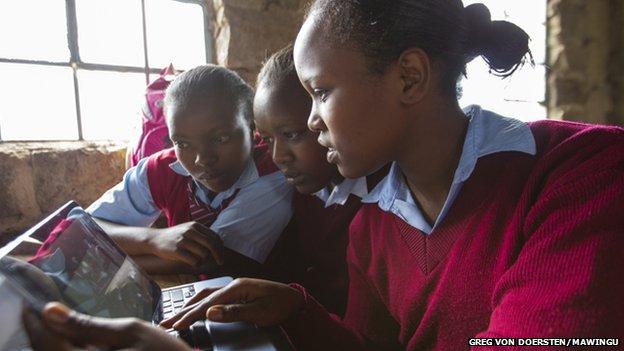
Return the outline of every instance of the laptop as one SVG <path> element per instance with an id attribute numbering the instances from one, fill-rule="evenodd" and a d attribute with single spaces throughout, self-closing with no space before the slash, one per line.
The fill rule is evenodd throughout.
<path id="1" fill-rule="evenodd" d="M 178 312 L 187 301 L 202 289 L 222 287 L 232 281 L 232 277 L 223 277 L 162 289 L 122 250 L 111 239 L 84 209 L 71 200 L 33 227 L 0 249 L 0 267 L 5 275 L 18 276 L 22 282 L 29 281 L 29 291 L 37 290 L 38 299 L 45 301 L 60 300 L 75 310 L 89 315 L 109 318 L 136 317 L 156 324 Z M 214 350 L 240 350 L 244 349 L 267 350 L 277 350 L 268 334 L 262 329 L 247 323 L 227 323 L 206 322 Z M 239 348 L 243 334 L 246 341 L 244 348 Z"/>

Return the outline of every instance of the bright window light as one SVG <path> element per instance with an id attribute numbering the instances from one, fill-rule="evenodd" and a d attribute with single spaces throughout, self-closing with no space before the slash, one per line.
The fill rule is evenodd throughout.
<path id="1" fill-rule="evenodd" d="M 146 21 L 148 42 L 147 44 L 150 67 L 163 68 L 172 62 L 176 69 L 189 69 L 206 63 L 205 36 L 203 12 L 201 6 L 197 4 L 179 2 L 168 0 L 148 0 L 146 4 Z"/>
<path id="2" fill-rule="evenodd" d="M 0 57 L 5 58 L 63 62 L 69 60 L 69 52 L 67 42 L 67 32 L 65 0 L 0 0 L 0 44 Z"/>
<path id="3" fill-rule="evenodd" d="M 542 119 L 546 118 L 546 109 L 543 104 L 545 99 L 546 79 L 545 61 L 546 51 L 546 0 L 503 1 L 497 0 L 464 0 L 465 7 L 472 3 L 484 3 L 490 10 L 493 20 L 507 20 L 519 26 L 527 32 L 531 38 L 530 47 L 536 64 L 534 68 L 529 64 L 525 65 L 508 78 L 502 79 L 489 73 L 489 67 L 480 56 L 467 65 L 467 78 L 461 81 L 462 95 L 459 103 L 463 106 L 475 104 L 503 115 L 527 121 Z"/>
<path id="4" fill-rule="evenodd" d="M 0 75 L 2 79 L 0 86 L 0 95 L 2 99 L 0 106 L 0 132 L 3 140 L 78 140 L 78 135 L 73 80 L 71 68 L 37 65 L 0 63 Z"/>
<path id="5" fill-rule="evenodd" d="M 93 71 L 83 71 L 78 71 L 78 77 L 80 97 L 80 101 L 84 138 L 90 140 L 129 140 L 135 136 L 137 124 L 141 121 L 140 113 L 145 89 L 145 75 L 137 73 L 128 73 Z"/>
<path id="6" fill-rule="evenodd" d="M 139 0 L 76 0 L 76 5 L 79 47 L 81 58 L 83 62 L 135 66 L 140 66 L 144 65 L 141 6 Z"/>

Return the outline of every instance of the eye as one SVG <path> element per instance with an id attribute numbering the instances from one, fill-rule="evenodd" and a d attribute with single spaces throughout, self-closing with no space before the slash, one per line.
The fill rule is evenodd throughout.
<path id="1" fill-rule="evenodd" d="M 328 97 L 328 90 L 319 88 L 315 89 L 314 88 L 313 93 L 314 97 L 320 99 L 321 102 L 326 102 Z"/>
<path id="2" fill-rule="evenodd" d="M 179 141 L 173 141 L 174 145 L 179 149 L 185 149 L 189 147 L 189 144 L 187 142 Z"/>
<path id="3" fill-rule="evenodd" d="M 219 144 L 223 144 L 228 142 L 230 139 L 231 138 L 230 135 L 222 135 L 218 136 L 213 139 L 215 143 Z"/>
<path id="4" fill-rule="evenodd" d="M 298 139 L 304 132 L 303 133 L 300 131 L 285 131 L 287 132 L 283 132 L 283 135 L 286 140 L 293 141 Z"/>

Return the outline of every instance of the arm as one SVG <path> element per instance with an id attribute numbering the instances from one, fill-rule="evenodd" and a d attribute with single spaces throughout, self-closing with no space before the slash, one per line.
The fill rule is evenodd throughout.
<path id="1" fill-rule="evenodd" d="M 220 322 L 246 321 L 262 326 L 271 326 L 281 324 L 296 348 L 302 350 L 336 349 L 341 350 L 390 350 L 401 349 L 397 342 L 398 336 L 398 325 L 388 312 L 359 270 L 350 264 L 350 281 L 348 305 L 344 323 L 328 312 L 301 286 L 294 284 L 290 285 L 248 278 L 238 279 L 221 289 L 200 292 L 175 316 L 162 322 L 161 326 L 168 328 L 185 329 L 197 320 L 207 317 L 212 320 Z"/>
<path id="2" fill-rule="evenodd" d="M 192 222 L 184 223 L 168 228 L 154 228 L 148 227 L 159 217 L 161 211 L 155 204 L 151 195 L 147 174 L 147 159 L 142 159 L 137 166 L 127 171 L 122 182 L 108 191 L 87 209 L 112 239 L 125 251 L 132 256 L 145 255 L 156 256 L 164 260 L 161 272 L 152 260 L 144 267 L 157 270 L 151 272 L 163 274 L 172 271 L 188 272 L 183 264 L 174 264 L 172 268 L 166 261 L 174 261 L 194 267 L 211 262 L 222 263 L 222 241 L 214 232 L 200 224 Z"/>
<path id="3" fill-rule="evenodd" d="M 137 166 L 130 169 L 125 173 L 122 181 L 104 194 L 90 206 L 86 210 L 115 242 L 130 255 L 147 254 L 153 253 L 148 242 L 160 232 L 156 228 L 148 228 L 158 217 L 161 212 L 152 199 L 147 176 L 147 159 L 142 159 Z"/>
<path id="4" fill-rule="evenodd" d="M 620 147 L 619 153 L 611 151 L 611 155 L 620 155 L 620 160 L 614 161 L 614 157 L 590 160 L 576 166 L 584 172 L 575 172 L 573 178 L 567 174 L 548 185 L 528 212 L 525 223 L 526 240 L 515 262 L 497 283 L 492 300 L 493 308 L 488 328 L 476 337 L 615 337 L 624 335 L 624 302 L 624 281 L 620 271 L 624 264 L 624 215 L 624 163 L 621 159 L 623 154 Z"/>

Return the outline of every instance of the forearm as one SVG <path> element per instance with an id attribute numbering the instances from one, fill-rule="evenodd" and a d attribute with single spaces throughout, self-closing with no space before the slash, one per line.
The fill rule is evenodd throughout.
<path id="1" fill-rule="evenodd" d="M 154 253 L 154 248 L 150 241 L 155 236 L 159 234 L 160 229 L 145 227 L 133 227 L 107 221 L 102 219 L 94 218 L 95 220 L 114 241 L 127 253 L 132 256 L 139 255 L 150 255 Z"/>

